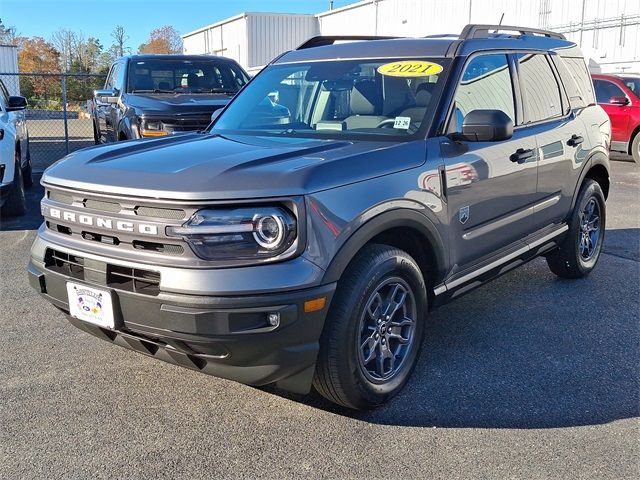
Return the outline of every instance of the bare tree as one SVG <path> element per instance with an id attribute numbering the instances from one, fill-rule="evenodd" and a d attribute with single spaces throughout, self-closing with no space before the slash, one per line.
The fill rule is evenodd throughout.
<path id="1" fill-rule="evenodd" d="M 55 48 L 60 54 L 60 63 L 63 72 L 69 72 L 73 63 L 74 55 L 74 49 L 76 48 L 78 40 L 76 34 L 70 30 L 64 29 L 60 29 L 52 34 L 51 41 Z"/>
<path id="2" fill-rule="evenodd" d="M 114 52 L 116 57 L 120 57 L 130 52 L 130 48 L 125 46 L 126 42 L 128 41 L 129 37 L 125 32 L 124 26 L 119 25 L 114 28 L 111 34 L 112 38 L 114 38 L 115 42 L 113 46 L 114 47 Z"/>
<path id="3" fill-rule="evenodd" d="M 17 41 L 17 35 L 15 27 L 6 27 L 0 18 L 0 44 L 16 45 Z"/>

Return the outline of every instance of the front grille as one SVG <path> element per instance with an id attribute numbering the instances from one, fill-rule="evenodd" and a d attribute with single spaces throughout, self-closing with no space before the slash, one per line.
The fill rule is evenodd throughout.
<path id="1" fill-rule="evenodd" d="M 83 257 L 48 248 L 45 253 L 45 268 L 49 270 L 75 279 L 89 282 L 118 290 L 153 296 L 158 296 L 160 289 L 160 273 L 144 269 L 120 266 L 98 261 L 88 261 Z"/>
<path id="2" fill-rule="evenodd" d="M 90 199 L 85 199 L 83 203 L 85 207 L 90 209 L 108 212 L 117 213 L 123 209 L 119 203 Z"/>
<path id="3" fill-rule="evenodd" d="M 161 218 L 165 219 L 180 220 L 185 218 L 186 213 L 184 210 L 180 209 L 160 208 L 156 207 L 139 206 L 135 208 L 136 215 L 140 216 Z"/>
<path id="4" fill-rule="evenodd" d="M 49 191 L 48 194 L 48 198 L 56 202 L 65 204 L 70 205 L 73 203 L 73 197 L 70 195 L 62 192 L 54 191 Z"/>
<path id="5" fill-rule="evenodd" d="M 141 269 L 126 267 L 115 265 L 107 265 L 107 285 L 115 289 L 123 290 L 138 293 L 155 296 L 159 294 L 160 275 L 159 273 Z"/>
<path id="6" fill-rule="evenodd" d="M 76 279 L 84 280 L 85 274 L 84 258 L 79 256 L 72 255 L 51 249 L 47 249 L 45 256 L 45 267 L 50 270 Z"/>

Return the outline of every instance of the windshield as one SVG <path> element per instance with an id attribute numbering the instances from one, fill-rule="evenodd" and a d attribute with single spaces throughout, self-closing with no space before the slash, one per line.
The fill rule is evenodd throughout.
<path id="1" fill-rule="evenodd" d="M 271 65 L 259 74 L 227 108 L 216 122 L 211 132 L 217 133 L 265 135 L 283 135 L 304 137 L 317 136 L 336 138 L 360 136 L 396 137 L 407 138 L 416 134 L 432 115 L 448 64 L 448 59 L 378 60 L 334 61 Z"/>
<path id="2" fill-rule="evenodd" d="M 636 96 L 636 97 L 640 98 L 640 78 L 628 77 L 623 77 L 621 78 L 624 83 Z"/>
<path id="3" fill-rule="evenodd" d="M 149 59 L 151 60 L 130 61 L 128 76 L 128 93 L 187 93 L 191 94 L 210 93 L 236 93 L 248 80 L 245 74 L 236 66 L 228 62 L 204 59 L 195 61 L 185 60 Z"/>

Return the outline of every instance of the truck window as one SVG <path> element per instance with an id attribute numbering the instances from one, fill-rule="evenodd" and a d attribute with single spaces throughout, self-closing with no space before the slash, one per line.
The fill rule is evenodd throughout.
<path id="1" fill-rule="evenodd" d="M 546 54 L 518 54 L 520 84 L 523 95 L 525 123 L 537 122 L 562 116 L 566 113 L 562 100 L 560 88 Z"/>
<path id="2" fill-rule="evenodd" d="M 594 85 L 596 94 L 597 104 L 609 104 L 611 97 L 622 96 L 626 96 L 622 89 L 613 83 L 605 80 L 594 79 Z"/>
<path id="3" fill-rule="evenodd" d="M 486 109 L 500 110 L 504 112 L 515 122 L 514 91 L 506 54 L 489 54 L 474 57 L 466 66 L 454 98 L 454 111 L 450 131 L 461 132 L 464 117 L 473 110 Z"/>

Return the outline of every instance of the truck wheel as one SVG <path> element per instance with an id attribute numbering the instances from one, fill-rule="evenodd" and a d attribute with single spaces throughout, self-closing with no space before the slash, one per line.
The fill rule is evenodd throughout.
<path id="1" fill-rule="evenodd" d="M 637 133 L 632 141 L 631 152 L 633 159 L 636 163 L 640 163 L 640 133 Z"/>
<path id="2" fill-rule="evenodd" d="M 25 190 L 23 180 L 22 171 L 18 157 L 17 159 L 16 157 L 14 178 L 4 205 L 3 206 L 1 212 L 3 216 L 18 216 L 26 214 L 26 205 Z"/>
<path id="3" fill-rule="evenodd" d="M 402 250 L 384 245 L 369 245 L 362 250 L 343 274 L 328 314 L 326 324 L 320 339 L 320 349 L 313 383 L 316 390 L 329 400 L 346 407 L 357 409 L 370 409 L 382 404 L 400 391 L 408 379 L 416 363 L 424 332 L 424 317 L 427 311 L 427 299 L 425 283 L 420 270 L 414 259 Z"/>
<path id="4" fill-rule="evenodd" d="M 574 210 L 569 222 L 569 229 L 565 238 L 556 250 L 550 253 L 546 257 L 550 270 L 557 275 L 564 278 L 581 278 L 587 276 L 594 268 L 601 252 L 605 233 L 606 217 L 605 200 L 600 185 L 592 179 L 587 179 L 582 187 Z"/>

